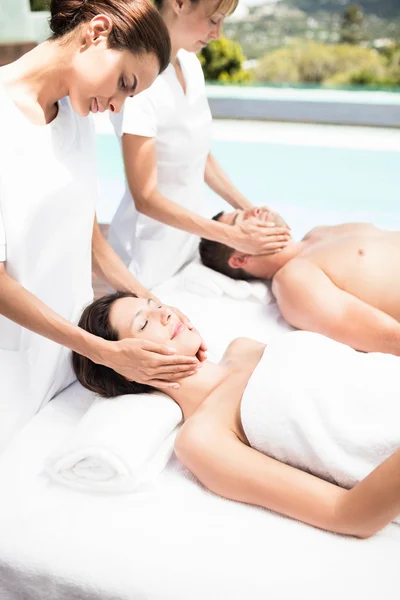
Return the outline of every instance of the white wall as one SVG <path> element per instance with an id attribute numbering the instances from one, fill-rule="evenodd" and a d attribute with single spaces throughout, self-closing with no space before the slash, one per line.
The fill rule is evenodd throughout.
<path id="1" fill-rule="evenodd" d="M 33 41 L 40 42 L 47 38 L 49 34 L 49 30 L 47 21 L 50 14 L 47 11 L 39 12 L 31 12 L 29 0 L 1 0 L 0 5 L 0 43 L 7 42 L 20 42 Z"/>

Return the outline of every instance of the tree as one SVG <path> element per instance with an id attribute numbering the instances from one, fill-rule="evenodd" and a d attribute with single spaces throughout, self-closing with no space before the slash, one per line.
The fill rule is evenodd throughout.
<path id="1" fill-rule="evenodd" d="M 342 17 L 340 37 L 341 43 L 356 45 L 358 45 L 365 40 L 364 23 L 364 15 L 361 7 L 355 4 L 351 4 L 345 9 Z"/>
<path id="2" fill-rule="evenodd" d="M 222 37 L 218 40 L 211 41 L 200 53 L 199 57 L 206 80 L 223 82 L 240 83 L 246 82 L 251 80 L 251 74 L 247 71 L 243 70 L 242 66 L 245 59 L 241 47 L 237 42 Z"/>
<path id="3" fill-rule="evenodd" d="M 50 0 L 30 0 L 30 4 L 32 12 L 33 11 L 40 11 L 49 10 Z"/>

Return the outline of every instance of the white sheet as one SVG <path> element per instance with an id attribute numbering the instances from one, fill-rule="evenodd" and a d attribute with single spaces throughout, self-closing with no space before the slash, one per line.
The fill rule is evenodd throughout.
<path id="1" fill-rule="evenodd" d="M 52 482 L 42 473 L 43 459 L 59 445 L 86 410 L 87 406 L 55 400 L 36 416 L 0 458 L 0 479 L 2 486 L 0 497 L 0 600 L 205 600 L 266 600 L 310 599 L 336 600 L 340 597 L 368 600 L 399 600 L 398 559 L 400 555 L 399 528 L 392 524 L 372 539 L 363 541 L 329 534 L 279 516 L 265 510 L 228 501 L 214 496 L 193 480 L 191 475 L 172 459 L 154 489 L 145 493 L 103 497 L 69 490 Z M 166 302 L 177 304 L 188 313 L 210 343 L 211 351 L 217 359 L 229 340 L 241 334 L 267 341 L 289 328 L 280 321 L 275 305 L 264 307 L 253 301 L 236 301 L 226 297 L 206 300 L 176 289 L 176 283 L 172 282 L 155 292 Z"/>

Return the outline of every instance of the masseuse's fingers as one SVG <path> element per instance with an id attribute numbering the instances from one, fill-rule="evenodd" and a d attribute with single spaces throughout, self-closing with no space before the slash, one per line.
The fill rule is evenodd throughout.
<path id="1" fill-rule="evenodd" d="M 166 364 L 180 364 L 185 362 L 188 363 L 197 364 L 197 359 L 192 356 L 176 355 L 176 350 L 172 347 L 170 347 L 165 344 L 160 344 L 146 340 L 141 340 L 141 343 L 143 350 L 154 354 L 154 360 L 159 360 Z M 163 355 L 163 357 L 157 357 L 157 355 Z M 167 356 L 169 358 L 164 358 Z"/>
<path id="2" fill-rule="evenodd" d="M 267 244 L 282 243 L 286 244 L 287 242 L 290 238 L 291 237 L 286 234 L 282 235 L 272 235 L 265 238 L 265 243 Z"/>
<path id="3" fill-rule="evenodd" d="M 162 389 L 166 390 L 171 389 L 177 389 L 181 386 L 179 384 L 175 383 L 166 382 L 165 380 L 159 379 L 152 379 L 154 380 L 149 380 L 148 385 L 150 385 L 158 389 Z"/>
<path id="4" fill-rule="evenodd" d="M 207 360 L 207 356 L 206 351 L 207 353 L 208 348 L 204 341 L 203 339 L 196 355 L 197 359 L 201 362 L 203 362 Z"/>
<path id="5" fill-rule="evenodd" d="M 270 243 L 266 244 L 266 251 L 270 251 L 273 252 L 277 250 L 278 249 L 283 248 L 287 245 L 286 244 L 281 242 L 276 242 L 278 243 Z"/>
<path id="6" fill-rule="evenodd" d="M 266 237 L 277 235 L 285 235 L 290 237 L 290 230 L 285 227 L 276 227 L 275 225 L 271 226 L 270 222 L 264 222 L 260 220 L 255 221 L 253 220 L 249 220 L 241 225 L 241 228 L 243 232 L 249 235 L 255 235 L 259 237 Z"/>
<path id="7" fill-rule="evenodd" d="M 290 230 L 285 227 L 276 227 L 275 225 L 271 226 L 270 222 L 264 222 L 258 221 L 248 228 L 250 229 L 254 228 L 255 231 L 260 231 L 264 235 L 286 235 L 290 236 Z"/>
<path id="8" fill-rule="evenodd" d="M 195 372 L 201 368 L 201 365 L 198 360 L 195 365 L 191 364 L 160 364 L 156 366 L 152 366 L 147 369 L 151 377 L 162 375 L 160 373 L 177 378 L 175 377 L 182 375 L 186 375 Z"/>
<path id="9" fill-rule="evenodd" d="M 151 295 L 151 299 L 159 306 L 163 305 L 162 304 L 162 303 L 158 297 L 157 297 L 152 294 Z"/>
<path id="10" fill-rule="evenodd" d="M 276 248 L 274 249 L 267 250 L 262 254 L 265 255 L 265 256 L 274 254 L 283 250 L 283 248 Z"/>
<path id="11" fill-rule="evenodd" d="M 177 373 L 161 372 L 157 372 L 157 374 L 153 377 L 159 379 L 160 379 L 166 382 L 175 382 L 179 379 L 180 380 L 191 376 L 198 372 L 197 368 L 194 370 L 190 371 L 181 375 L 181 374 L 177 377 Z"/>
<path id="12" fill-rule="evenodd" d="M 196 356 L 200 362 L 203 362 L 207 360 L 207 355 L 205 350 L 199 349 L 196 355 Z"/>
<path id="13" fill-rule="evenodd" d="M 201 364 L 195 356 L 188 356 L 176 355 L 174 348 L 144 340 L 132 339 L 125 338 L 116 342 L 111 342 L 118 351 L 110 354 L 110 359 L 104 364 L 118 373 L 130 381 L 135 381 L 139 383 L 148 384 L 151 380 L 160 379 L 160 373 L 164 374 L 167 381 L 171 380 L 179 386 L 177 382 L 181 379 L 189 376 L 195 372 L 197 368 L 201 368 Z"/>

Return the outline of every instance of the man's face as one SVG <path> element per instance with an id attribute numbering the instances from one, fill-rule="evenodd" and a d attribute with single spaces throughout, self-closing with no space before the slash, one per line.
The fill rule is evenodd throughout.
<path id="1" fill-rule="evenodd" d="M 275 223 L 279 227 L 286 227 L 287 225 L 279 214 L 271 211 L 267 208 L 263 207 L 253 207 L 253 208 L 244 210 L 242 209 L 238 209 L 230 213 L 225 213 L 219 218 L 219 222 L 233 226 L 247 220 L 252 220 L 255 222 L 268 222 Z"/>

